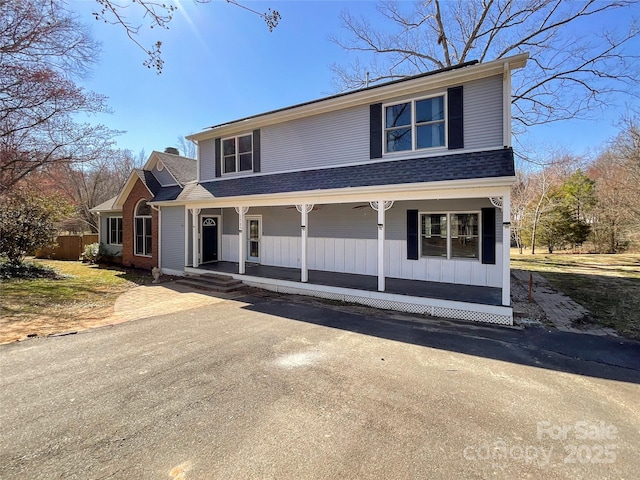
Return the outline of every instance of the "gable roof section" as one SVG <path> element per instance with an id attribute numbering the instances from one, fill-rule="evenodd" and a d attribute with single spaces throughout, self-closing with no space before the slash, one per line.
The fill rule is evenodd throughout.
<path id="1" fill-rule="evenodd" d="M 159 160 L 173 177 L 175 179 L 179 186 L 183 186 L 188 182 L 196 180 L 197 174 L 197 160 L 183 156 L 155 151 L 153 151 L 144 169 L 149 171 Z"/>
<path id="2" fill-rule="evenodd" d="M 155 177 L 151 172 L 140 169 L 134 169 L 120 191 L 114 202 L 114 207 L 121 209 L 123 205 L 133 188 L 137 180 L 140 180 L 153 197 L 162 188 L 161 186 Z"/>
<path id="3" fill-rule="evenodd" d="M 513 149 L 507 148 L 498 150 L 392 161 L 350 166 L 228 179 L 189 185 L 177 199 L 183 201 L 202 200 L 229 197 L 274 194 L 359 187 L 424 183 L 457 180 L 504 177 L 511 177 L 515 175 Z"/>

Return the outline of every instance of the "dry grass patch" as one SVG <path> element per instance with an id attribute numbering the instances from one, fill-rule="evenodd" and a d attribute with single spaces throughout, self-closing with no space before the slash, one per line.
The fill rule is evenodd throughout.
<path id="1" fill-rule="evenodd" d="M 544 276 L 552 286 L 566 294 L 589 310 L 591 314 L 589 321 L 601 326 L 614 328 L 620 334 L 629 338 L 640 339 L 640 254 L 597 255 L 593 254 L 541 254 L 531 255 L 526 253 L 522 255 L 513 250 L 511 268 L 538 272 Z"/>
<path id="2" fill-rule="evenodd" d="M 28 335 L 36 335 L 40 336 L 86 328 L 99 325 L 111 315 L 116 297 L 138 285 L 151 283 L 152 279 L 150 273 L 115 267 L 103 267 L 75 262 L 69 262 L 49 260 L 34 260 L 35 263 L 40 263 L 51 267 L 62 276 L 58 279 L 22 279 L 0 280 L 0 343 L 5 343 L 23 338 Z"/>

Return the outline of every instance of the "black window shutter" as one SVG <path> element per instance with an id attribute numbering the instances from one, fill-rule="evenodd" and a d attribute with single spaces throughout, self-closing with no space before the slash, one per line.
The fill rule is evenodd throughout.
<path id="1" fill-rule="evenodd" d="M 482 225 L 481 223 L 482 231 L 482 264 L 496 264 L 496 217 L 495 208 L 482 208 Z"/>
<path id="2" fill-rule="evenodd" d="M 261 164 L 261 153 L 260 134 L 260 130 L 258 129 L 253 131 L 253 172 L 260 172 Z"/>
<path id="3" fill-rule="evenodd" d="M 419 225 L 418 224 L 418 210 L 407 210 L 407 259 L 413 260 L 417 260 L 419 255 L 418 236 Z"/>
<path id="4" fill-rule="evenodd" d="M 463 115 L 463 87 L 460 86 L 448 88 L 447 100 L 448 120 L 448 149 L 459 149 L 464 148 Z"/>
<path id="5" fill-rule="evenodd" d="M 370 105 L 370 159 L 382 158 L 382 103 Z"/>
<path id="6" fill-rule="evenodd" d="M 215 154 L 215 177 L 221 177 L 221 170 L 222 172 L 221 163 L 221 140 L 220 138 L 216 138 L 214 142 Z"/>

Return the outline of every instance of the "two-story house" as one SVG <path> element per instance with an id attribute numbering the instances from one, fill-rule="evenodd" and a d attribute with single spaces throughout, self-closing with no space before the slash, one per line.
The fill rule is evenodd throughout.
<path id="1" fill-rule="evenodd" d="M 187 184 L 175 199 L 154 199 L 149 203 L 162 211 L 160 266 L 165 273 L 196 275 L 206 272 L 225 273 L 249 284 L 277 291 L 310 295 L 423 314 L 511 325 L 509 253 L 510 235 L 510 191 L 514 178 L 514 161 L 511 143 L 511 70 L 524 67 L 528 54 L 522 54 L 486 63 L 473 62 L 284 108 L 217 125 L 187 137 L 198 145 L 197 180 Z"/>

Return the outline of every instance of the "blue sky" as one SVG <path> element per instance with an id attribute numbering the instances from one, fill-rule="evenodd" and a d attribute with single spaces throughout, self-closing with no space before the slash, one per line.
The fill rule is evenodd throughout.
<path id="1" fill-rule="evenodd" d="M 338 13 L 343 9 L 375 18 L 375 1 L 246 1 L 247 5 L 260 12 L 270 7 L 283 15 L 279 25 L 271 34 L 260 17 L 222 1 L 197 6 L 190 0 L 182 0 L 168 31 L 142 29 L 141 42 L 146 46 L 162 39 L 165 65 L 161 76 L 142 66 L 145 54 L 128 39 L 121 28 L 94 20 L 91 14 L 98 4 L 93 0 L 69 0 L 69 7 L 87 23 L 93 35 L 103 46 L 101 57 L 91 76 L 80 83 L 86 88 L 107 96 L 112 113 L 90 119 L 126 133 L 117 138 L 118 147 L 127 148 L 136 153 L 143 149 L 148 153 L 176 145 L 178 137 L 200 131 L 212 125 L 322 97 L 335 93 L 331 63 L 346 63 L 351 57 L 328 39 L 331 34 L 342 35 Z M 616 125 L 625 111 L 625 107 L 613 106 L 592 120 L 564 122 L 531 130 L 528 141 L 551 147 L 561 147 L 578 154 L 593 151 L 618 132 Z"/>

